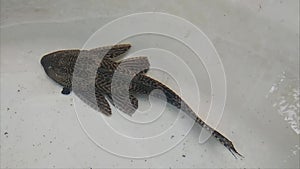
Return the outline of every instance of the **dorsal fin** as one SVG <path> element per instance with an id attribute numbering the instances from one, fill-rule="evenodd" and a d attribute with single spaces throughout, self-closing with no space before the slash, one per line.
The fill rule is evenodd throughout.
<path id="1" fill-rule="evenodd" d="M 123 54 L 124 54 L 130 49 L 131 45 L 129 44 L 118 44 L 116 45 L 100 47 L 88 50 L 88 53 L 92 55 L 96 55 L 107 59 L 112 59 L 122 55 Z"/>
<path id="2" fill-rule="evenodd" d="M 150 65 L 148 60 L 147 57 L 136 57 L 132 58 L 124 59 L 119 62 L 115 62 L 109 59 L 103 59 L 98 70 L 99 73 L 102 73 L 107 71 L 110 72 L 118 71 L 118 72 L 127 74 L 128 75 L 135 75 L 139 73 L 146 73 L 149 69 Z"/>

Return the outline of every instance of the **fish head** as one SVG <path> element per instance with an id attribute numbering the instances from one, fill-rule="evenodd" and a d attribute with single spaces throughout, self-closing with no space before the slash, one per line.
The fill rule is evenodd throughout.
<path id="1" fill-rule="evenodd" d="M 44 69 L 47 75 L 56 82 L 63 86 L 71 86 L 72 76 L 73 71 L 74 69 L 75 63 L 80 51 L 78 50 L 60 50 L 62 51 L 58 51 L 44 55 L 41 59 L 40 62 Z"/>

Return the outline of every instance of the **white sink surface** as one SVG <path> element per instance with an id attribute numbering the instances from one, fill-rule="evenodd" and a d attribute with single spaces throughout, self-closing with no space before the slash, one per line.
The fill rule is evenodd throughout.
<path id="1" fill-rule="evenodd" d="M 300 132 L 299 125 L 299 6 L 298 0 L 282 1 L 271 0 L 264 1 L 125 1 L 1 1 L 1 117 L 1 168 L 91 168 L 205 168 L 299 168 L 299 136 Z M 95 122 L 85 130 L 91 129 L 99 141 L 110 141 L 110 137 L 101 138 L 105 130 L 93 120 L 102 117 L 99 113 L 75 101 L 77 111 L 84 110 L 84 114 L 75 112 L 73 98 L 77 99 L 74 94 L 65 96 L 59 93 L 62 88 L 48 78 L 40 64 L 40 59 L 44 54 L 61 49 L 82 48 L 94 32 L 114 19 L 138 12 L 163 12 L 185 18 L 203 31 L 212 42 L 219 54 L 226 74 L 227 90 L 226 105 L 221 119 L 217 126 L 218 130 L 232 140 L 238 151 L 246 157 L 242 160 L 236 160 L 223 146 L 211 138 L 203 144 L 199 144 L 199 134 L 202 128 L 195 125 L 186 136 L 180 136 L 181 129 L 189 125 L 188 121 L 180 123 L 173 136 L 149 147 L 137 146 L 134 150 L 125 146 L 122 142 L 111 144 L 112 148 L 118 148 L 120 154 L 138 152 L 144 155 L 155 150 L 157 144 L 171 144 L 174 139 L 180 141 L 178 145 L 162 154 L 147 158 L 131 158 L 109 152 L 93 142 L 81 127 L 87 119 Z M 191 84 L 193 82 L 188 74 L 183 73 L 184 66 L 176 63 L 176 59 L 171 58 L 173 54 L 162 50 L 163 55 L 160 59 L 153 50 L 150 59 L 151 66 L 162 66 L 168 73 L 172 72 L 174 76 L 153 70 L 148 73 L 177 90 L 186 91 L 185 99 L 194 107 L 200 106 L 199 113 L 202 117 L 206 117 L 211 97 L 208 76 L 203 65 L 196 63 L 188 56 L 178 55 L 187 62 L 187 66 L 196 74 L 201 98 L 201 102 L 197 106 L 197 94 Z M 121 131 L 140 136 L 147 136 L 165 129 L 176 117 L 175 109 L 167 108 L 157 123 L 153 123 L 153 128 L 144 130 L 124 127 L 126 119 L 115 112 L 111 118 L 103 117 Z M 136 51 L 150 46 L 161 47 L 160 43 L 167 43 L 171 39 L 149 35 L 144 37 L 133 37 L 124 41 L 131 42 L 133 46 L 129 53 L 136 55 L 151 54 L 144 51 Z M 141 110 L 146 110 L 149 105 L 141 98 Z M 138 114 L 128 119 L 142 119 L 144 115 Z M 175 86 L 173 79 L 186 83 Z M 179 50 L 176 45 L 171 45 L 169 50 Z M 148 112 L 153 117 L 160 114 Z M 153 101 L 154 105 L 159 105 L 160 101 Z M 86 119 L 78 121 L 81 116 Z"/>

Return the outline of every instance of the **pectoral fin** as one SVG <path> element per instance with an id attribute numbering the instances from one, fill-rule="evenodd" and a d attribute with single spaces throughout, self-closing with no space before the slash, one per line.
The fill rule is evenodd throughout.
<path id="1" fill-rule="evenodd" d="M 86 90 L 76 90 L 74 93 L 85 103 L 95 110 L 100 112 L 108 116 L 109 116 L 112 114 L 110 106 L 104 95 L 103 95 L 98 91 L 96 91 L 96 93 L 94 88 L 89 88 Z"/>
<path id="2" fill-rule="evenodd" d="M 121 111 L 131 116 L 133 115 L 138 108 L 138 102 L 137 98 L 132 95 L 129 95 L 129 98 L 125 98 L 127 97 L 124 95 L 123 96 L 119 95 L 117 97 L 115 96 L 112 97 L 112 101 L 115 107 Z"/>
<path id="3" fill-rule="evenodd" d="M 147 57 L 133 57 L 135 58 L 130 58 L 122 60 L 119 62 L 117 63 L 119 64 L 116 71 L 131 73 L 129 74 L 134 75 L 141 73 L 146 73 L 149 69 L 150 65 L 149 61 Z"/>
<path id="4" fill-rule="evenodd" d="M 137 58 L 132 58 L 121 61 L 119 65 L 116 70 L 115 70 L 111 80 L 111 98 L 116 108 L 131 116 L 136 110 L 138 107 L 138 101 L 134 96 L 129 93 L 130 86 L 132 80 L 137 74 L 146 72 L 149 68 L 149 63 L 147 58 L 145 57 L 135 57 Z"/>
<path id="5" fill-rule="evenodd" d="M 129 99 L 130 99 L 131 104 L 135 110 L 138 109 L 138 100 L 135 96 L 131 95 L 130 95 Z"/>
<path id="6" fill-rule="evenodd" d="M 105 97 L 104 95 L 103 97 L 103 95 L 99 93 L 100 94 L 96 94 L 97 104 L 98 107 L 100 111 L 101 112 L 106 115 L 109 116 L 112 114 L 111 111 L 110 105 L 109 104 Z"/>

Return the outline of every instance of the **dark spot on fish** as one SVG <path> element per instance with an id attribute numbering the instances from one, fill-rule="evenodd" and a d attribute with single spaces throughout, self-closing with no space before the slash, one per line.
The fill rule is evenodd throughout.
<path id="1" fill-rule="evenodd" d="M 52 141 L 49 142 L 52 143 Z"/>
<path id="2" fill-rule="evenodd" d="M 187 155 L 183 155 L 181 156 L 185 158 L 186 156 Z"/>
<path id="3" fill-rule="evenodd" d="M 5 132 L 4 134 L 7 138 L 8 136 L 8 132 Z"/>
<path id="4" fill-rule="evenodd" d="M 173 135 L 169 138 L 172 139 L 174 138 L 174 135 Z"/>
<path id="5" fill-rule="evenodd" d="M 17 92 L 20 92 L 20 89 L 18 89 Z"/>
<path id="6" fill-rule="evenodd" d="M 7 110 L 8 111 L 11 109 L 8 107 Z"/>
<path id="7" fill-rule="evenodd" d="M 71 90 L 70 88 L 65 88 L 65 86 L 61 92 L 62 94 L 66 95 L 70 94 Z"/>

